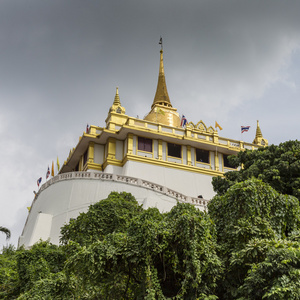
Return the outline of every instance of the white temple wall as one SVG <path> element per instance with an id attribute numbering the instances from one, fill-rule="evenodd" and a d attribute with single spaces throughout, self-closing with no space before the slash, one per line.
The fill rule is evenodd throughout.
<path id="1" fill-rule="evenodd" d="M 122 175 L 136 177 L 163 185 L 174 190 L 184 194 L 188 196 L 195 197 L 202 195 L 204 199 L 210 200 L 215 194 L 211 183 L 212 179 L 212 176 L 178 169 L 144 163 L 137 162 L 129 161 L 124 165 Z"/>
<path id="2" fill-rule="evenodd" d="M 72 218 L 76 218 L 80 212 L 86 212 L 90 205 L 106 198 L 112 191 L 121 192 L 125 191 L 131 193 L 136 199 L 146 209 L 150 207 L 156 207 L 162 212 L 168 211 L 177 203 L 176 199 L 165 194 L 136 185 L 131 185 L 126 183 L 113 181 L 104 181 L 100 179 L 82 178 L 67 180 L 56 182 L 49 186 L 38 194 L 38 196 L 34 201 L 24 228 L 22 235 L 19 240 L 19 246 L 23 245 L 28 248 L 41 239 L 45 240 L 49 239 L 51 243 L 58 244 L 60 236 L 60 228 Z"/>

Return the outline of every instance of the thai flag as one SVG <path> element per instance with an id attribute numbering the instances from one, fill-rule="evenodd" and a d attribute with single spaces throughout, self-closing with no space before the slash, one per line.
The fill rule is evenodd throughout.
<path id="1" fill-rule="evenodd" d="M 37 181 L 37 186 L 39 187 L 40 184 L 42 180 L 42 177 L 40 177 Z"/>
<path id="2" fill-rule="evenodd" d="M 46 174 L 46 178 L 47 180 L 50 175 L 50 169 L 48 165 L 48 169 Z"/>
<path id="3" fill-rule="evenodd" d="M 241 126 L 241 133 L 247 132 L 250 128 L 250 126 Z"/>
<path id="4" fill-rule="evenodd" d="M 181 127 L 185 127 L 187 123 L 187 120 L 184 115 L 182 115 L 181 122 Z"/>

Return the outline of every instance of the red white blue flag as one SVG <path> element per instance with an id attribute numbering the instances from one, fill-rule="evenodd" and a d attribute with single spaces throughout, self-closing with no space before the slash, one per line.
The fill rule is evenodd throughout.
<path id="1" fill-rule="evenodd" d="M 250 128 L 250 126 L 241 126 L 241 133 L 247 132 Z"/>
<path id="2" fill-rule="evenodd" d="M 185 127 L 187 123 L 187 120 L 184 115 L 182 115 L 181 122 L 181 127 Z"/>
<path id="3" fill-rule="evenodd" d="M 48 169 L 46 174 L 46 178 L 47 180 L 50 175 L 50 169 L 48 165 Z"/>
<path id="4" fill-rule="evenodd" d="M 37 181 L 37 186 L 39 187 L 40 184 L 42 180 L 42 177 L 40 177 Z"/>

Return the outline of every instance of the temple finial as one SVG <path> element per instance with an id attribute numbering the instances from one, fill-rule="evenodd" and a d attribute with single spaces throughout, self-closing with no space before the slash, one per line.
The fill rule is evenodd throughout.
<path id="1" fill-rule="evenodd" d="M 259 124 L 259 120 L 257 120 L 257 125 L 256 134 L 256 138 L 262 138 L 263 137 Z"/>
<path id="2" fill-rule="evenodd" d="M 255 140 L 254 138 L 253 143 L 258 145 L 267 146 L 268 144 L 268 140 L 264 139 L 259 125 L 259 120 L 257 120 L 257 124 L 256 133 Z"/>
<path id="3" fill-rule="evenodd" d="M 114 100 L 113 105 L 121 105 L 120 100 L 118 89 L 118 87 L 116 87 L 116 92 Z"/>
<path id="4" fill-rule="evenodd" d="M 163 56 L 162 37 L 160 37 L 159 45 L 161 45 L 160 54 L 159 74 L 158 79 L 157 87 L 154 99 L 151 107 L 151 111 L 143 119 L 152 122 L 164 124 L 170 126 L 177 127 L 181 127 L 181 120 L 176 108 L 173 108 L 171 103 L 169 97 L 166 84 L 164 71 Z"/>
<path id="5" fill-rule="evenodd" d="M 161 36 L 160 35 L 160 39 L 159 43 L 161 46 L 161 52 L 163 49 L 163 41 Z"/>
<path id="6" fill-rule="evenodd" d="M 160 38 L 160 40 L 159 44 L 161 44 L 160 57 L 159 74 L 158 79 L 157 88 L 154 100 L 152 105 L 152 109 L 156 104 L 162 105 L 168 107 L 172 107 L 169 97 L 166 84 L 164 70 L 163 55 L 162 42 L 162 38 Z"/>
<path id="7" fill-rule="evenodd" d="M 120 98 L 119 96 L 118 87 L 116 87 L 116 92 L 113 104 L 112 105 L 110 108 L 109 112 L 114 112 L 122 114 L 125 114 L 125 108 L 121 106 Z"/>

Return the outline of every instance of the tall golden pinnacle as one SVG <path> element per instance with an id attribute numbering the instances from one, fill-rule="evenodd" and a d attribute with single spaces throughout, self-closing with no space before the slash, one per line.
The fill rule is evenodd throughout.
<path id="1" fill-rule="evenodd" d="M 151 111 L 148 113 L 144 119 L 145 120 L 166 125 L 176 127 L 180 127 L 181 120 L 176 108 L 173 108 L 169 98 L 165 78 L 163 59 L 162 39 L 161 37 L 159 45 L 161 43 L 160 58 L 159 73 L 157 87 L 156 92 L 153 103 L 151 107 Z"/>
<path id="2" fill-rule="evenodd" d="M 157 87 L 156 92 L 153 103 L 151 107 L 152 108 L 153 108 L 155 104 L 163 105 L 164 106 L 168 107 L 172 107 L 169 97 L 166 84 L 164 69 L 163 58 L 163 51 L 161 48 L 160 53 L 160 60 L 159 73 Z"/>

